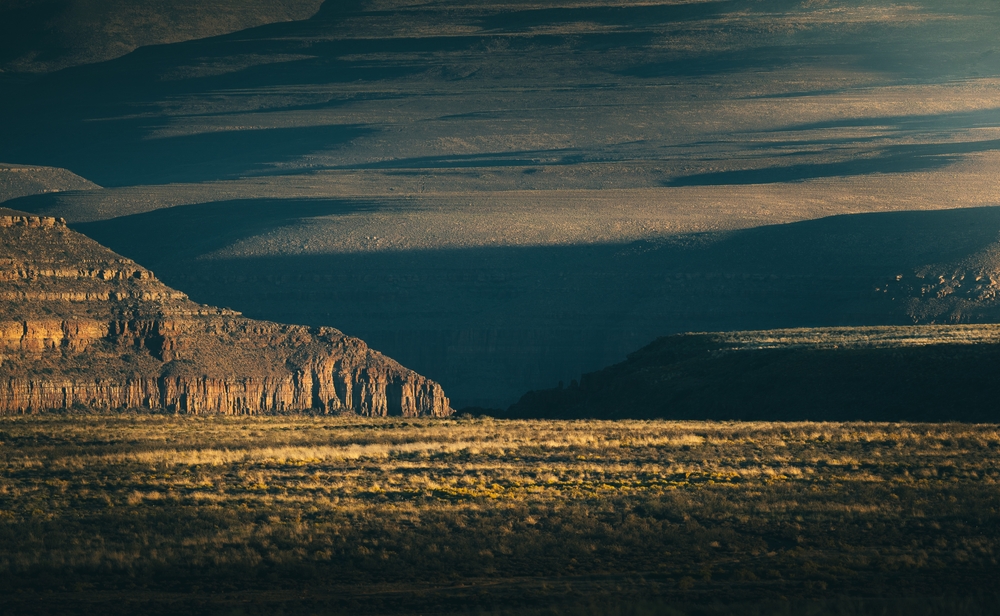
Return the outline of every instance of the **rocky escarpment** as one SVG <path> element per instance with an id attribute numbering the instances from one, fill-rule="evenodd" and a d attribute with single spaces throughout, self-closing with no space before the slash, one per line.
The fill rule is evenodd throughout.
<path id="1" fill-rule="evenodd" d="M 329 413 L 353 413 L 370 416 L 445 416 L 452 412 L 440 386 L 334 329 L 277 324 L 244 318 L 235 311 L 199 305 L 159 282 L 151 272 L 67 228 L 62 220 L 0 210 L 0 386 L 0 413 L 20 413 L 74 407 L 163 409 L 191 413 L 263 413 L 313 410 Z"/>
<path id="2" fill-rule="evenodd" d="M 1000 241 L 994 241 L 977 252 L 957 259 L 924 265 L 902 273 L 884 283 L 877 290 L 905 309 L 906 314 L 916 323 L 1000 322 Z"/>

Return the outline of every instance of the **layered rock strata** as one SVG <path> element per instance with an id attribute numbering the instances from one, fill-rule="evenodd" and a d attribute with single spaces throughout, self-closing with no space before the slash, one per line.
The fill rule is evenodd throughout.
<path id="1" fill-rule="evenodd" d="M 77 407 L 162 409 L 188 413 L 249 414 L 314 410 L 327 413 L 352 413 L 369 416 L 445 416 L 453 412 L 440 386 L 335 329 L 276 324 L 244 318 L 235 311 L 199 305 L 159 282 L 149 271 L 73 231 L 60 219 L 27 215 L 0 209 L 0 413 L 8 414 Z"/>

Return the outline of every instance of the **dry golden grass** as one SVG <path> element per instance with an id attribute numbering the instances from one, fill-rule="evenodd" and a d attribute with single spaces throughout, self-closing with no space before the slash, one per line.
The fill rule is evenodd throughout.
<path id="1" fill-rule="evenodd" d="M 252 418 L 82 415 L 0 419 L 0 590 L 32 607 L 41 599 L 64 608 L 82 598 L 117 607 L 148 601 L 169 606 L 192 595 L 209 604 L 246 599 L 295 611 L 306 596 L 333 611 L 447 611 L 540 605 L 545 601 L 574 605 L 630 598 L 660 605 L 699 605 L 709 601 L 776 602 L 850 596 L 941 598 L 997 575 L 1000 427 L 972 425 L 441 420 L 364 420 L 317 417 Z"/>

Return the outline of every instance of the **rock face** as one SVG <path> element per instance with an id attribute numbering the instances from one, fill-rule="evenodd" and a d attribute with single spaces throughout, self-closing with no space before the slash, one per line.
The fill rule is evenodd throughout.
<path id="1" fill-rule="evenodd" d="M 242 318 L 236 311 L 199 305 L 159 282 L 149 271 L 67 228 L 63 220 L 0 210 L 0 414 L 21 413 L 83 405 L 98 408 L 147 408 L 189 413 L 251 414 L 313 410 L 328 413 L 353 413 L 369 416 L 448 416 L 452 411 L 440 386 L 332 328 L 285 325 Z"/>

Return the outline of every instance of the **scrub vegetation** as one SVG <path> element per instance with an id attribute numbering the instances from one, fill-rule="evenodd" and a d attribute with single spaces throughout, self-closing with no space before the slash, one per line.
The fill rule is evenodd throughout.
<path id="1" fill-rule="evenodd" d="M 535 421 L 367 419 L 308 416 L 244 418 L 84 413 L 0 418 L 0 604 L 15 613 L 150 613 L 533 613 L 752 613 L 827 613 L 991 613 L 1000 549 L 1000 428 L 995 425 L 942 424 Z"/>

